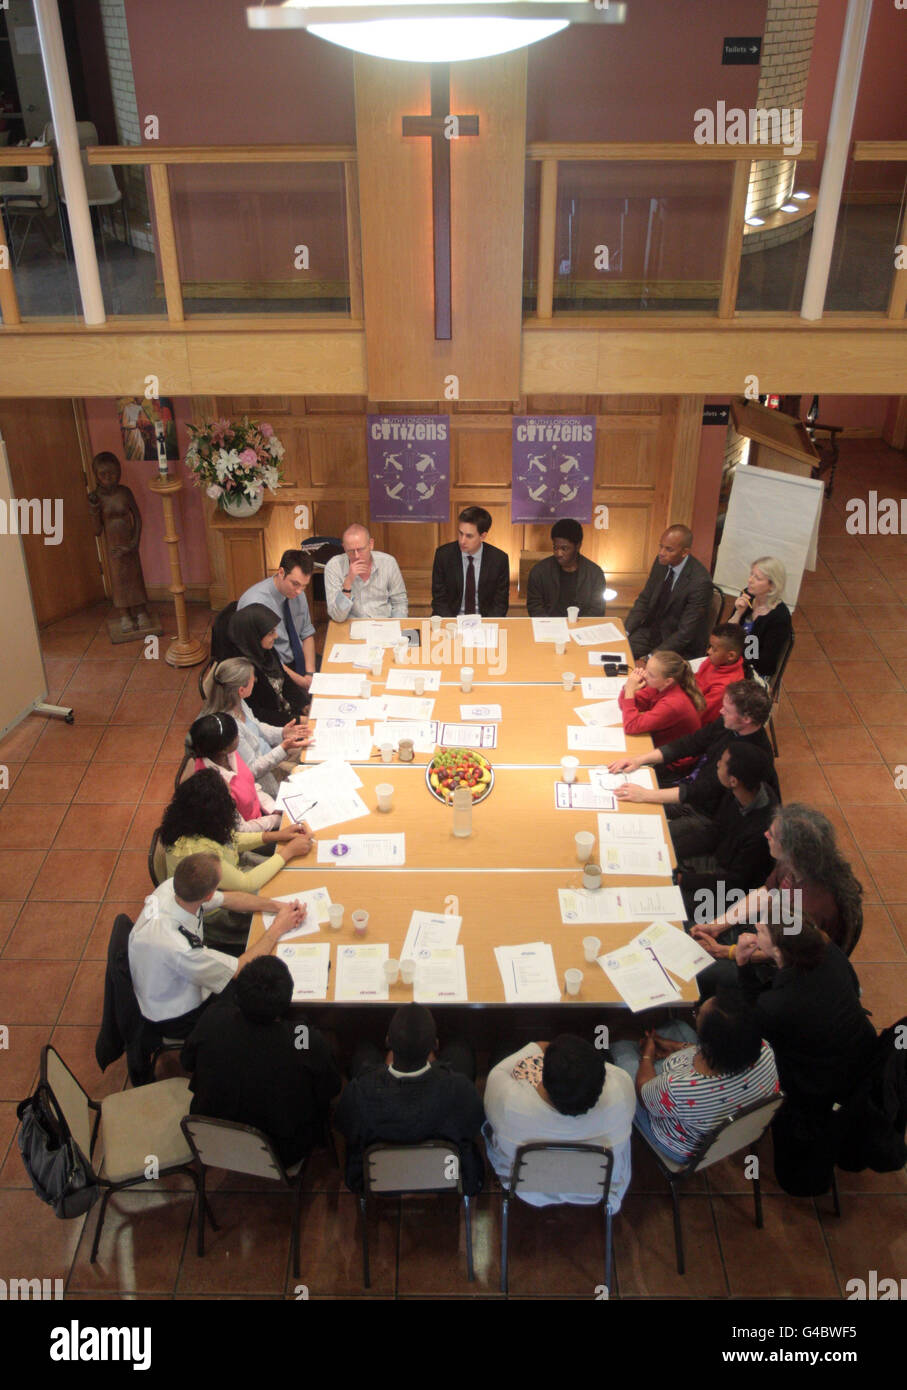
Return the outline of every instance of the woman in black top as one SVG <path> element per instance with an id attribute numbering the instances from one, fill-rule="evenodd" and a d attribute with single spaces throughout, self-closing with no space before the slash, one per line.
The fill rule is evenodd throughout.
<path id="1" fill-rule="evenodd" d="M 784 648 L 791 634 L 792 626 L 790 611 L 781 599 L 787 578 L 784 563 L 773 557 L 765 556 L 753 561 L 747 587 L 734 604 L 734 612 L 727 621 L 741 624 L 749 637 L 756 638 L 755 651 L 752 643 L 746 643 L 745 658 L 760 676 L 769 679 L 774 675 Z"/>
<path id="2" fill-rule="evenodd" d="M 290 719 L 303 715 L 310 702 L 310 697 L 285 671 L 274 648 L 278 617 L 271 609 L 259 604 L 253 604 L 233 613 L 229 621 L 225 656 L 243 657 L 254 666 L 256 680 L 246 703 L 260 722 L 283 727 Z"/>

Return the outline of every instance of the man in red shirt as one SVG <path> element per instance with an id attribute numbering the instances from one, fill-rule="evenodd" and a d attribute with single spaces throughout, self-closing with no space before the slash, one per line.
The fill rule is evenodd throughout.
<path id="1" fill-rule="evenodd" d="M 696 682 L 705 700 L 705 708 L 701 715 L 701 725 L 705 725 L 717 718 L 720 712 L 724 692 L 728 685 L 744 679 L 744 667 L 743 656 L 745 636 L 736 624 L 722 624 L 715 628 L 709 640 L 707 655 L 695 675 Z"/>

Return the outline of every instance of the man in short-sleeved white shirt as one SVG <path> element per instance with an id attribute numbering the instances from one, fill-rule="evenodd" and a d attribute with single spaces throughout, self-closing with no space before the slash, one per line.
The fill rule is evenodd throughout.
<path id="1" fill-rule="evenodd" d="M 223 990 L 239 969 L 255 956 L 272 952 L 281 936 L 301 922 L 305 909 L 242 892 L 217 892 L 221 869 L 219 858 L 210 854 L 197 854 L 180 861 L 173 878 L 159 885 L 149 897 L 131 932 L 128 944 L 129 969 L 141 1015 L 155 1024 L 166 1024 L 168 1036 L 186 1036 L 209 998 Z M 237 911 L 271 911 L 277 914 L 271 928 L 239 958 L 203 945 L 203 915 L 224 907 Z"/>
<path id="2" fill-rule="evenodd" d="M 613 1151 L 614 1159 L 608 1206 L 612 1212 L 618 1211 L 631 1177 L 630 1141 L 636 1102 L 633 1084 L 622 1070 L 605 1062 L 603 1052 L 577 1036 L 564 1034 L 548 1043 L 531 1043 L 499 1062 L 489 1073 L 483 1098 L 487 1119 L 483 1128 L 488 1156 L 499 1177 L 509 1186 L 515 1154 L 521 1144 L 566 1141 L 600 1145 Z M 524 1201 L 537 1206 L 559 1203 L 588 1204 L 596 1199 L 583 1194 L 520 1192 Z"/>

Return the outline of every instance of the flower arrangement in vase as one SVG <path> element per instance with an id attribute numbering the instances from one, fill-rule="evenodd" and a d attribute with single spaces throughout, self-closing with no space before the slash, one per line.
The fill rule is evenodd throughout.
<path id="1" fill-rule="evenodd" d="M 250 516 L 261 508 L 265 487 L 275 492 L 282 476 L 280 465 L 285 450 L 270 424 L 253 422 L 245 417 L 239 422 L 221 419 L 199 426 L 188 425 L 192 438 L 186 457 L 186 465 L 195 476 L 196 483 L 229 515 Z"/>

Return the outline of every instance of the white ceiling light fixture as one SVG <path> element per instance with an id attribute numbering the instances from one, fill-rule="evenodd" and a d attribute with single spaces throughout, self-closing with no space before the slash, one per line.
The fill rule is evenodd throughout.
<path id="1" fill-rule="evenodd" d="M 512 51 L 549 37 L 572 24 L 623 24 L 627 5 L 603 0 L 392 0 L 358 0 L 342 5 L 332 0 L 287 0 L 282 4 L 246 8 L 249 28 L 260 30 L 304 29 L 316 36 L 352 50 L 372 56 L 410 62 L 453 62 L 481 58 Z"/>

